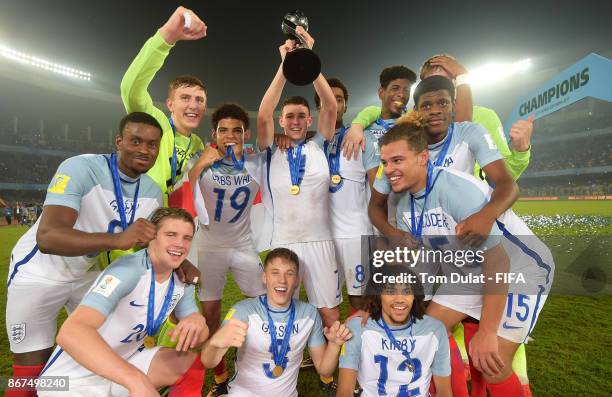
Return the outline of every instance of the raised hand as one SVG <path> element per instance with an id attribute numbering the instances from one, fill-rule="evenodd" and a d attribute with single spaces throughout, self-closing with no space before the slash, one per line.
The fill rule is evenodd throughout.
<path id="1" fill-rule="evenodd" d="M 304 43 L 302 46 L 306 48 L 312 49 L 315 41 L 313 37 L 301 26 L 297 26 L 296 30 L 296 34 L 302 39 Z"/>
<path id="2" fill-rule="evenodd" d="M 206 24 L 191 10 L 181 6 L 175 10 L 168 21 L 158 30 L 164 39 L 169 44 L 174 44 L 178 41 L 183 40 L 197 40 L 206 36 L 207 30 Z"/>
<path id="3" fill-rule="evenodd" d="M 449 73 L 451 78 L 454 79 L 459 75 L 468 73 L 467 69 L 455 59 L 445 56 L 439 56 L 431 59 L 429 63 L 431 66 L 443 68 L 447 73 Z"/>
<path id="4" fill-rule="evenodd" d="M 213 347 L 221 349 L 226 349 L 232 347 L 241 347 L 246 338 L 248 328 L 248 324 L 239 320 L 232 318 L 225 323 L 211 338 L 209 343 Z"/>
<path id="5" fill-rule="evenodd" d="M 349 328 L 345 324 L 341 324 L 338 320 L 330 327 L 324 327 L 324 335 L 329 342 L 339 346 L 342 346 L 344 343 L 352 338 L 352 334 Z"/>
<path id="6" fill-rule="evenodd" d="M 527 120 L 519 120 L 514 123 L 511 127 L 509 133 L 512 146 L 513 149 L 519 152 L 523 152 L 527 151 L 530 147 L 530 142 L 533 130 L 533 124 L 535 119 L 532 114 Z"/>
<path id="7" fill-rule="evenodd" d="M 223 159 L 223 155 L 221 155 L 216 147 L 207 146 L 202 154 L 198 159 L 197 164 L 203 166 L 203 169 L 206 169 L 212 166 L 215 162 Z"/>

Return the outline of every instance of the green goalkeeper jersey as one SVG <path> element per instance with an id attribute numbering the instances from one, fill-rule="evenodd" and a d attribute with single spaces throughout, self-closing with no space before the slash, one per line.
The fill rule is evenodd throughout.
<path id="1" fill-rule="evenodd" d="M 155 117 L 162 127 L 163 131 L 158 158 L 153 167 L 148 171 L 148 175 L 157 183 L 164 195 L 164 205 L 167 205 L 167 196 L 172 187 L 171 174 L 172 157 L 176 144 L 177 162 L 177 170 L 174 182 L 180 181 L 182 174 L 185 170 L 189 159 L 196 153 L 204 149 L 204 142 L 195 134 L 191 134 L 190 138 L 174 132 L 168 118 L 163 111 L 157 108 L 147 90 L 150 83 L 163 64 L 173 45 L 167 44 L 158 30 L 155 35 L 148 39 L 125 73 L 121 83 L 121 95 L 123 103 L 128 113 L 136 111 L 145 112 Z"/>
<path id="2" fill-rule="evenodd" d="M 491 109 L 479 106 L 473 106 L 473 113 L 472 122 L 480 124 L 485 127 L 497 146 L 500 153 L 504 159 L 513 179 L 517 180 L 527 167 L 529 163 L 530 155 L 530 149 L 524 152 L 520 152 L 510 149 L 505 138 L 502 124 L 496 113 Z M 381 107 L 374 106 L 370 106 L 363 109 L 352 122 L 354 124 L 359 124 L 366 128 L 380 117 Z M 484 179 L 484 174 L 478 164 L 475 164 L 474 175 L 480 179 Z"/>

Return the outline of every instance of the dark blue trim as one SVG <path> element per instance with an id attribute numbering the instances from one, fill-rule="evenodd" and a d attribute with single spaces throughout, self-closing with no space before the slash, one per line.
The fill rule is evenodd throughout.
<path id="1" fill-rule="evenodd" d="M 414 323 L 413 318 L 411 313 L 407 324 L 404 326 L 400 328 L 393 328 L 389 327 L 389 328 L 392 332 L 404 330 L 410 328 L 413 324 Z M 384 330 L 384 326 L 381 324 L 380 320 L 375 320 L 376 324 Z"/>
<path id="2" fill-rule="evenodd" d="M 16 263 L 12 273 L 11 274 L 7 284 L 7 288 L 9 287 L 13 279 L 16 275 L 18 271 L 19 267 L 31 260 L 32 258 L 38 251 L 39 250 L 38 245 L 35 245 L 34 247 L 27 256 L 20 261 Z"/>
<path id="3" fill-rule="evenodd" d="M 291 306 L 291 302 L 295 301 L 294 300 L 293 297 L 286 309 L 282 310 L 275 310 L 271 307 L 268 304 L 268 310 L 273 313 L 286 313 L 290 310 Z M 261 305 L 265 307 L 263 300 L 266 295 L 265 294 L 259 296 L 259 301 Z"/>
<path id="4" fill-rule="evenodd" d="M 133 181 L 126 180 L 120 177 L 120 181 L 130 184 L 132 184 L 137 183 L 140 179 L 140 175 L 137 179 Z M 110 159 L 105 155 L 103 155 L 103 156 L 106 161 L 110 169 L 111 166 Z"/>
<path id="5" fill-rule="evenodd" d="M 524 344 L 527 340 L 527 339 L 531 333 L 535 325 L 535 322 L 538 317 L 538 311 L 540 303 L 542 293 L 545 289 L 543 285 L 538 285 L 539 289 L 537 296 L 536 303 L 532 317 L 532 319 L 529 327 L 528 332 L 523 342 Z"/>
<path id="6" fill-rule="evenodd" d="M 552 267 L 544 262 L 540 256 L 536 252 L 532 250 L 524 243 L 518 238 L 508 231 L 505 226 L 501 221 L 497 220 L 496 222 L 498 226 L 503 233 L 504 237 L 505 237 L 511 242 L 520 248 L 522 251 L 535 260 L 538 266 L 546 270 L 546 281 L 547 285 L 550 284 L 550 274 L 552 271 Z"/>
<path id="7" fill-rule="evenodd" d="M 63 352 L 63 348 L 60 348 L 56 353 L 48 362 L 43 369 L 40 374 L 41 377 L 47 369 L 56 361 Z"/>

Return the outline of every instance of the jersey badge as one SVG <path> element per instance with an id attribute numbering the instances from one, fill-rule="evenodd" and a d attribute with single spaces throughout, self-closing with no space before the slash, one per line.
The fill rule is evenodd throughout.
<path id="1" fill-rule="evenodd" d="M 108 275 L 103 277 L 96 287 L 91 291 L 97 293 L 98 293 L 105 297 L 109 297 L 117 287 L 120 283 L 122 281 L 112 275 Z"/>
<path id="2" fill-rule="evenodd" d="M 66 188 L 68 183 L 71 178 L 70 176 L 62 174 L 55 174 L 51 183 L 48 189 L 49 192 L 59 194 L 64 194 Z"/>

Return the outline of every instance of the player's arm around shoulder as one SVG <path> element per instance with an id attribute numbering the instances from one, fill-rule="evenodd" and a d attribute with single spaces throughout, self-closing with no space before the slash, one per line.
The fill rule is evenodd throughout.
<path id="1" fill-rule="evenodd" d="M 126 296 L 135 288 L 142 273 L 141 268 L 132 263 L 135 255 L 128 257 L 122 257 L 104 271 L 78 307 L 64 322 L 57 336 L 57 344 L 76 361 L 84 367 L 101 376 L 124 386 L 132 392 L 139 390 L 151 391 L 155 390 L 145 374 L 126 361 L 113 350 L 100 335 L 98 330 L 103 324 L 122 298 Z"/>
<path id="2" fill-rule="evenodd" d="M 74 228 L 80 213 L 82 198 L 93 189 L 96 184 L 91 175 L 96 162 L 103 161 L 102 156 L 86 155 L 80 155 L 65 160 L 58 168 L 48 188 L 43 211 L 37 231 L 37 244 L 40 251 L 46 254 L 69 256 L 79 256 L 114 249 L 116 242 L 116 235 L 103 232 L 98 233 L 81 231 Z"/>

